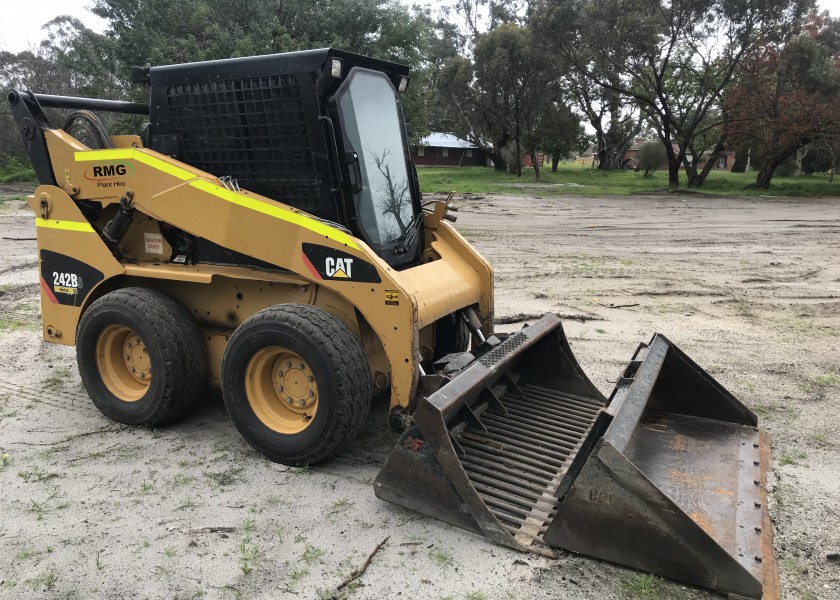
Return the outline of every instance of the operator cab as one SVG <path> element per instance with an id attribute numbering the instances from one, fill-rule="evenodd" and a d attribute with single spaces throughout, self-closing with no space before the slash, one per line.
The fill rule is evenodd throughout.
<path id="1" fill-rule="evenodd" d="M 333 49 L 316 50 L 139 69 L 134 80 L 151 85 L 150 122 L 146 144 L 151 148 L 220 177 L 231 177 L 240 187 L 299 208 L 364 240 L 387 263 L 398 270 L 417 264 L 422 246 L 422 207 L 416 172 L 411 161 L 399 93 L 408 86 L 408 67 Z M 192 244 L 195 261 L 248 263 L 244 256 L 229 257 L 204 239 Z"/>

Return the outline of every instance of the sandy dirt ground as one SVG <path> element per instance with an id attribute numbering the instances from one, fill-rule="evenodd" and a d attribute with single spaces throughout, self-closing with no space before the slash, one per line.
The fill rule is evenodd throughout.
<path id="1" fill-rule="evenodd" d="M 25 186 L 0 190 L 0 354 L 0 455 L 7 453 L 0 466 L 0 598 L 457 598 L 461 599 L 710 598 L 716 595 L 664 581 L 647 594 L 633 591 L 638 573 L 564 552 L 555 561 L 494 546 L 482 538 L 376 499 L 371 483 L 397 438 L 386 426 L 386 404 L 375 403 L 368 425 L 349 452 L 315 468 L 293 469 L 264 460 L 239 437 L 218 396 L 211 393 L 195 413 L 175 425 L 154 430 L 123 427 L 102 417 L 86 396 L 76 370 L 73 349 L 41 342 L 33 216 L 14 195 L 28 192 Z M 579 362 L 606 394 L 638 344 L 657 331 L 665 334 L 757 413 L 771 435 L 773 447 L 771 508 L 784 598 L 840 598 L 840 565 L 826 557 L 840 551 L 840 238 L 840 199 L 734 198 L 675 196 L 604 198 L 488 195 L 462 198 L 458 228 L 495 264 L 497 283 L 496 311 L 502 332 L 520 328 L 523 321 L 551 311 L 561 315 Z M 361 578 L 341 591 L 336 589 L 386 539 Z"/>

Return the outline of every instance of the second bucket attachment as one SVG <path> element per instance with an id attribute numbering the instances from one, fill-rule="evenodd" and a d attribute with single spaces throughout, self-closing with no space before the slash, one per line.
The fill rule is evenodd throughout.
<path id="1" fill-rule="evenodd" d="M 608 399 L 598 392 L 576 362 L 557 316 L 549 315 L 510 337 L 473 363 L 428 398 L 422 398 L 414 414 L 414 427 L 405 432 L 374 483 L 377 496 L 483 535 L 503 545 L 547 555 L 562 548 L 723 592 L 751 598 L 778 598 L 778 579 L 772 549 L 772 528 L 766 508 L 765 480 L 770 451 L 765 433 L 756 427 L 756 416 L 663 336 L 655 335 L 649 345 L 641 345 Z"/>

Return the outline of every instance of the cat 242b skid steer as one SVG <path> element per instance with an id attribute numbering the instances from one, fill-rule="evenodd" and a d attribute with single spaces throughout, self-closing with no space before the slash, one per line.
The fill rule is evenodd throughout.
<path id="1" fill-rule="evenodd" d="M 511 336 L 493 335 L 493 273 L 489 264 L 454 230 L 455 209 L 446 201 L 422 204 L 398 97 L 410 81 L 407 67 L 330 49 L 274 55 L 137 69 L 133 79 L 150 87 L 149 105 L 12 91 L 8 98 L 41 185 L 28 201 L 36 217 L 44 340 L 76 347 L 80 375 L 93 402 L 109 417 L 128 424 L 161 425 L 186 413 L 207 383 L 220 387 L 231 419 L 248 442 L 271 459 L 289 464 L 315 464 L 345 447 L 364 425 L 373 393 L 389 393 L 391 422 L 404 431 L 374 484 L 378 496 L 483 535 L 500 544 L 549 555 L 562 548 L 743 597 L 777 597 L 777 580 L 765 486 L 770 446 L 753 413 L 661 334 L 640 346 L 608 398 L 596 389 L 575 360 L 558 319 L 550 314 Z M 92 110 L 140 114 L 149 120 L 141 135 L 109 136 Z M 72 109 L 62 124 L 50 124 L 44 108 Z"/>

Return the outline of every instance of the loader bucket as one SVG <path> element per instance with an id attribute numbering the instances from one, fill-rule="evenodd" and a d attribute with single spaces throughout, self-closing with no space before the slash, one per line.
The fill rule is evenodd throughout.
<path id="1" fill-rule="evenodd" d="M 778 598 L 778 576 L 772 548 L 772 527 L 766 505 L 766 473 L 769 460 L 768 436 L 756 426 L 756 416 L 661 334 L 639 347 L 608 399 L 590 382 L 574 358 L 558 318 L 550 314 L 502 342 L 428 397 L 421 398 L 413 416 L 413 425 L 402 436 L 374 483 L 377 496 L 488 537 L 492 542 L 553 557 L 557 547 L 730 594 L 750 598 Z"/>

